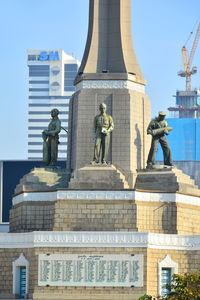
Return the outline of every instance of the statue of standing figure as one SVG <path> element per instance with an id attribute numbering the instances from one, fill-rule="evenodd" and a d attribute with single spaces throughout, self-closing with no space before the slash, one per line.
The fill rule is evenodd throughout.
<path id="1" fill-rule="evenodd" d="M 52 118 L 48 126 L 48 129 L 43 131 L 42 133 L 43 141 L 43 161 L 46 166 L 50 166 L 55 167 L 56 165 L 58 153 L 59 135 L 59 134 L 61 130 L 61 122 L 58 117 L 59 111 L 58 109 L 55 109 L 51 110 L 51 116 Z"/>
<path id="2" fill-rule="evenodd" d="M 96 116 L 95 116 L 94 120 L 93 131 L 93 138 L 95 139 L 94 152 L 94 157 L 92 163 L 94 165 L 101 163 L 104 165 L 107 165 L 107 157 L 109 148 L 110 138 L 110 134 L 113 130 L 114 129 L 114 125 L 112 117 L 110 115 L 106 114 L 106 104 L 102 103 L 99 106 L 100 114 Z"/>
<path id="3" fill-rule="evenodd" d="M 148 134 L 152 135 L 152 139 L 151 146 L 148 157 L 147 162 L 147 169 L 152 169 L 154 164 L 155 166 L 157 147 L 158 149 L 158 144 L 159 142 L 161 146 L 163 151 L 164 161 L 164 165 L 171 166 L 173 166 L 172 156 L 170 148 L 167 140 L 165 135 L 168 135 L 169 133 L 172 129 L 172 127 L 168 127 L 168 125 L 165 119 L 166 113 L 162 111 L 158 112 L 158 117 L 154 118 L 149 124 L 147 130 L 147 134 Z"/>

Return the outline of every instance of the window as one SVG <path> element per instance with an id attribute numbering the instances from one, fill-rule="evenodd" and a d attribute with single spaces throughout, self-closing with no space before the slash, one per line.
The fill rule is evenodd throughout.
<path id="1" fill-rule="evenodd" d="M 30 110 L 29 115 L 46 115 L 50 116 L 50 111 L 46 112 L 48 111 L 44 112 L 46 111 L 31 111 Z M 68 111 L 61 111 L 60 110 L 59 115 L 68 115 Z M 57 108 L 57 105 L 56 106 Z"/>
<path id="2" fill-rule="evenodd" d="M 40 92 L 49 91 L 49 88 L 29 88 L 29 91 L 34 92 Z"/>
<path id="3" fill-rule="evenodd" d="M 47 119 L 28 119 L 28 122 L 37 123 L 35 122 L 41 123 L 45 122 L 49 123 L 50 121 L 50 117 Z M 64 122 L 68 121 L 68 118 L 62 119 L 64 118 L 59 118 L 61 122 Z"/>
<path id="4" fill-rule="evenodd" d="M 64 68 L 66 73 L 66 71 L 75 71 L 77 74 L 78 69 L 78 65 L 76 64 L 65 64 L 65 68 Z"/>
<path id="5" fill-rule="evenodd" d="M 49 84 L 49 81 L 45 81 L 44 79 L 44 81 L 32 80 L 28 82 L 30 83 L 28 84 Z"/>
<path id="6" fill-rule="evenodd" d="M 19 297 L 20 299 L 24 299 L 26 292 L 26 267 L 24 266 L 20 266 L 20 286 Z"/>
<path id="7" fill-rule="evenodd" d="M 39 134 L 28 134 L 28 137 L 31 138 L 41 138 L 42 137 L 41 133 Z M 59 138 L 67 138 L 67 135 L 65 134 L 59 134 Z"/>
<path id="8" fill-rule="evenodd" d="M 42 134 L 41 136 L 40 134 L 41 142 L 28 142 L 28 145 L 33 146 L 31 145 L 36 145 L 37 146 L 38 145 L 39 146 L 43 144 L 42 138 Z M 62 145 L 67 145 L 67 142 L 59 142 L 59 146 Z M 60 135 L 59 136 L 60 138 Z"/>
<path id="9" fill-rule="evenodd" d="M 29 76 L 33 77 L 36 76 L 49 76 L 49 66 L 44 65 L 42 66 L 29 66 Z"/>
<path id="10" fill-rule="evenodd" d="M 29 99 L 61 99 L 61 100 L 65 99 L 69 99 L 72 97 L 66 96 L 29 96 Z"/>
<path id="11" fill-rule="evenodd" d="M 74 80 L 70 79 L 65 79 L 64 81 L 64 85 L 67 86 L 73 86 L 73 84 Z"/>
<path id="12" fill-rule="evenodd" d="M 50 108 L 55 106 L 55 104 L 41 104 L 37 103 L 39 104 L 29 104 L 29 107 L 50 107 Z M 69 107 L 69 104 L 67 103 L 65 104 L 56 104 L 56 107 Z M 69 99 L 72 97 L 65 97 L 67 98 L 62 98 L 65 99 Z"/>
<path id="13" fill-rule="evenodd" d="M 19 295 L 20 299 L 26 298 L 25 297 L 28 292 L 28 284 L 29 266 L 29 262 L 26 258 L 23 253 L 21 253 L 18 259 L 17 259 L 12 263 L 13 265 L 13 294 L 15 294 Z"/>
<path id="14" fill-rule="evenodd" d="M 168 291 L 166 288 L 166 284 L 170 284 L 171 282 L 172 275 L 175 273 L 178 273 L 178 263 L 177 263 L 171 259 L 169 255 L 167 254 L 163 260 L 158 263 L 158 294 L 164 296 L 165 296 Z"/>
<path id="15" fill-rule="evenodd" d="M 162 268 L 161 275 L 161 282 L 162 286 L 161 289 L 161 293 L 162 297 L 166 297 L 167 296 L 169 292 L 167 288 L 166 287 L 166 286 L 171 284 L 171 279 L 172 277 L 171 272 L 172 274 L 172 269 L 170 268 Z"/>
<path id="16" fill-rule="evenodd" d="M 72 87 L 65 86 L 64 89 L 64 91 L 75 91 L 75 89 L 76 88 Z"/>

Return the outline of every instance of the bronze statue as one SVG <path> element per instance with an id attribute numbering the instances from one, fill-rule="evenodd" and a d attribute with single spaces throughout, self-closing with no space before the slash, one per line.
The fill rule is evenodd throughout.
<path id="1" fill-rule="evenodd" d="M 94 140 L 95 138 L 94 154 L 94 158 L 92 162 L 92 164 L 99 164 L 100 162 L 105 165 L 107 164 L 107 157 L 109 146 L 110 138 L 110 134 L 113 130 L 114 129 L 114 125 L 112 117 L 110 115 L 106 114 L 106 105 L 107 104 L 101 103 L 99 107 L 100 112 L 101 113 L 94 118 L 93 135 Z M 102 151 L 101 160 L 100 158 L 100 154 Z"/>
<path id="2" fill-rule="evenodd" d="M 51 112 L 51 116 L 52 118 L 48 126 L 48 130 L 44 130 L 42 133 L 43 141 L 43 161 L 46 166 L 50 166 L 55 167 L 56 165 L 58 153 L 59 135 L 59 134 L 61 130 L 61 122 L 58 117 L 59 111 L 58 109 L 53 109 Z"/>
<path id="3" fill-rule="evenodd" d="M 164 161 L 164 165 L 171 166 L 173 166 L 171 151 L 167 140 L 165 135 L 168 135 L 169 133 L 172 129 L 172 127 L 168 127 L 168 125 L 165 119 L 166 113 L 161 111 L 158 113 L 158 117 L 154 118 L 149 124 L 148 128 L 147 129 L 147 134 L 151 134 L 152 136 L 151 148 L 150 149 L 147 162 L 147 168 L 152 169 L 154 164 L 155 166 L 157 147 L 159 142 L 161 146 L 163 151 Z"/>

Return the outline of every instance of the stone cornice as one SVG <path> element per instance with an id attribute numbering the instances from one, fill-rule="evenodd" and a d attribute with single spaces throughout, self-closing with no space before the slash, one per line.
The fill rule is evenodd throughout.
<path id="1" fill-rule="evenodd" d="M 93 190 L 95 191 L 79 190 L 58 190 L 54 192 L 25 192 L 14 197 L 13 198 L 13 206 L 22 202 L 42 201 L 73 200 L 100 200 L 98 201 L 105 200 L 135 200 L 141 202 L 151 202 L 172 203 L 180 203 L 189 205 L 200 206 L 200 198 L 195 196 L 186 195 L 177 193 L 156 193 L 124 190 L 122 191 L 99 191 Z"/>
<path id="2" fill-rule="evenodd" d="M 23 248 L 46 247 L 94 247 L 107 247 L 105 248 L 114 247 L 145 248 L 176 250 L 200 250 L 200 235 L 186 235 L 164 234 L 149 233 L 129 232 L 51 232 L 46 231 L 46 232 L 15 233 L 4 233 L 0 234 L 0 248 Z"/>
<path id="3" fill-rule="evenodd" d="M 76 92 L 83 89 L 128 89 L 143 93 L 145 94 L 145 86 L 141 84 L 128 80 L 85 80 L 81 81 L 75 85 L 75 92 Z"/>

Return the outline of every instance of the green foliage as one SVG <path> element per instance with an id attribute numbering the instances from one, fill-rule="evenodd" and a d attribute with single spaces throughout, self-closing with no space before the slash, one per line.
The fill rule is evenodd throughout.
<path id="1" fill-rule="evenodd" d="M 146 295 L 145 293 L 145 295 L 140 297 L 138 300 L 159 300 L 160 299 L 161 300 L 163 298 L 161 297 L 157 296 L 159 297 L 154 297 L 150 295 Z"/>
<path id="2" fill-rule="evenodd" d="M 200 300 L 200 271 L 197 273 L 187 273 L 183 275 L 174 274 L 171 286 L 168 286 L 169 294 L 165 299 L 172 300 Z"/>
<path id="3" fill-rule="evenodd" d="M 146 295 L 142 296 L 137 300 L 152 300 L 152 296 L 144 294 Z"/>
<path id="4" fill-rule="evenodd" d="M 163 297 L 158 297 L 156 298 L 149 295 L 144 294 L 146 295 L 140 297 L 138 300 L 152 300 L 156 299 L 171 300 L 200 300 L 200 270 L 197 274 L 193 272 L 182 275 L 175 274 L 173 275 L 172 284 L 167 286 L 167 288 L 169 292 L 168 296 L 161 298 Z"/>

